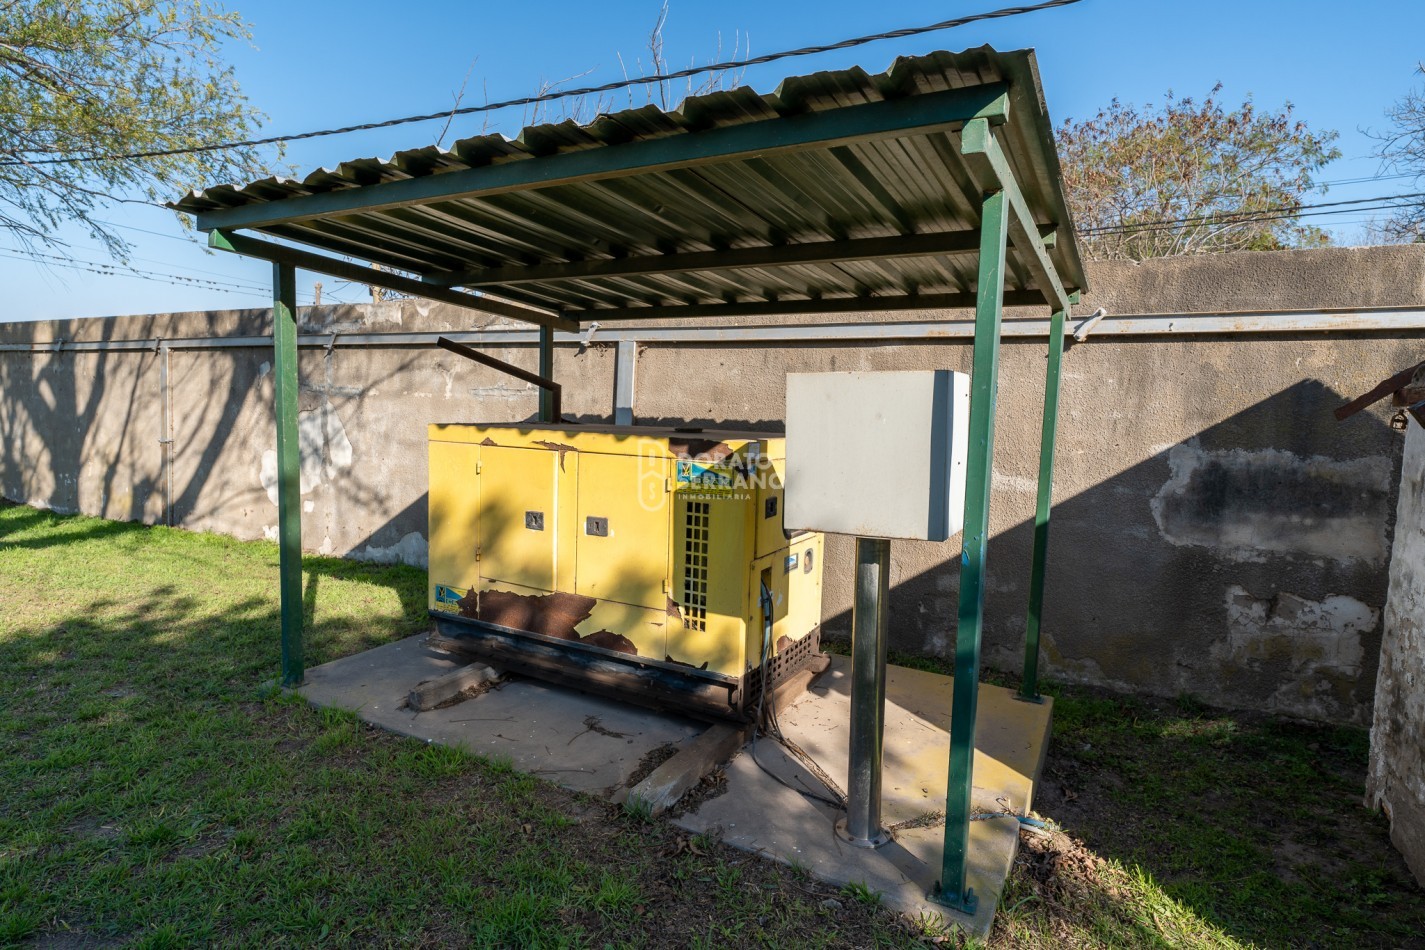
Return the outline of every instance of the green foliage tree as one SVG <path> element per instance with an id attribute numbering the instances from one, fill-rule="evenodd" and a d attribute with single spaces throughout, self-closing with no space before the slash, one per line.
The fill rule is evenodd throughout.
<path id="1" fill-rule="evenodd" d="M 56 233 L 64 225 L 77 222 L 120 257 L 127 244 L 97 213 L 116 203 L 154 203 L 208 180 L 248 180 L 266 174 L 266 162 L 255 147 L 192 152 L 181 150 L 249 137 L 262 118 L 248 103 L 220 55 L 226 42 L 250 38 L 242 18 L 207 0 L 0 0 L 0 232 L 27 249 L 59 243 Z"/>
<path id="2" fill-rule="evenodd" d="M 1248 97 L 1239 108 L 1228 109 L 1221 103 L 1219 83 L 1201 103 L 1168 93 L 1161 104 L 1138 107 L 1115 100 L 1087 121 L 1065 121 L 1057 132 L 1066 188 L 1082 244 L 1091 258 L 1136 260 L 1197 253 L 1326 244 L 1325 232 L 1302 223 L 1290 210 L 1317 187 L 1312 176 L 1341 153 L 1333 146 L 1335 131 L 1314 132 L 1295 118 L 1290 104 L 1275 112 L 1259 110 Z"/>
<path id="3" fill-rule="evenodd" d="M 1380 154 L 1387 168 L 1396 172 L 1413 176 L 1417 185 L 1425 181 L 1425 85 L 1407 92 L 1404 97 L 1386 112 L 1393 128 L 1380 136 Z M 1371 229 L 1373 237 L 1391 243 L 1425 243 L 1425 202 L 1416 201 L 1402 203 Z M 1425 76 L 1425 64 L 1420 64 L 1418 71 Z"/>

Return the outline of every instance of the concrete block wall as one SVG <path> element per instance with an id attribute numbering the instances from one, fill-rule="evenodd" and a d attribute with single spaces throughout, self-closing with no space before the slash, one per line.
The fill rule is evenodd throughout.
<path id="1" fill-rule="evenodd" d="M 1379 408 L 1337 425 L 1329 410 L 1421 357 L 1417 334 L 1343 331 L 1326 333 L 1091 337 L 1066 353 L 1044 631 L 1046 676 L 1323 720 L 1367 724 L 1375 688 L 1402 441 Z M 250 310 L 0 326 L 0 347 L 65 341 L 169 341 L 167 389 L 155 347 L 99 352 L 0 351 L 0 495 L 21 503 L 259 538 L 275 536 L 271 350 L 183 340 L 261 336 L 270 332 L 270 312 Z M 304 547 L 336 555 L 424 564 L 427 422 L 531 420 L 536 390 L 432 347 L 344 348 L 342 334 L 502 327 L 485 315 L 416 301 L 302 310 L 303 332 L 336 336 L 332 348 L 305 348 L 301 355 Z M 1425 307 L 1425 247 L 1240 254 L 1094 266 L 1082 315 L 1103 304 L 1114 315 L 1355 307 Z M 967 338 L 912 342 L 720 343 L 640 346 L 634 415 L 641 422 L 780 428 L 786 372 L 970 368 Z M 1014 337 L 1003 345 L 984 650 L 989 665 L 1019 669 L 1027 591 L 1046 340 Z M 953 642 L 959 542 L 893 544 L 892 645 L 911 652 L 946 653 Z M 588 345 L 557 348 L 554 373 L 565 385 L 565 415 L 591 421 L 612 418 L 615 347 L 596 333 Z M 851 540 L 833 537 L 827 552 L 825 622 L 833 636 L 849 629 Z M 964 319 L 963 313 L 838 316 L 838 322 Z M 533 368 L 532 345 L 493 346 L 493 354 Z M 784 319 L 717 321 L 745 325 L 794 322 Z"/>
<path id="2" fill-rule="evenodd" d="M 1385 609 L 1367 785 L 1367 804 L 1383 810 L 1390 820 L 1392 841 L 1404 855 L 1416 879 L 1425 885 L 1425 429 L 1411 421 L 1406 434 L 1395 531 L 1395 543 L 1389 571 L 1389 591 Z"/>

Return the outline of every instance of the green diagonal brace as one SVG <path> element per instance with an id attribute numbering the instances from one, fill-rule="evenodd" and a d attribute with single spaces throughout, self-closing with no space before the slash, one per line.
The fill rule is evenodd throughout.
<path id="1" fill-rule="evenodd" d="M 1063 310 L 1055 310 L 1051 318 L 1044 400 L 1037 496 L 1023 675 L 1019 695 L 1022 700 L 1042 702 L 1037 689 L 1037 678 L 1048 538 L 1052 498 L 1052 481 L 1066 314 Z"/>
<path id="2" fill-rule="evenodd" d="M 548 327 L 540 327 L 538 341 L 538 374 L 546 380 L 553 380 L 553 330 Z M 554 418 L 554 412 L 552 395 L 549 390 L 541 388 L 539 392 L 538 414 L 540 423 L 558 423 L 563 420 Z"/>
<path id="3" fill-rule="evenodd" d="M 988 122 L 981 118 L 967 122 L 962 132 L 962 153 L 968 164 L 986 181 L 993 182 L 992 187 L 1003 188 L 1009 197 L 1010 207 L 1009 223 L 1010 237 L 1024 262 L 1035 278 L 1035 285 L 1054 308 L 1068 310 L 1072 296 L 1064 287 L 1046 247 L 1045 237 L 1017 183 L 1010 164 Z"/>
<path id="4" fill-rule="evenodd" d="M 966 880 L 984 595 L 995 412 L 1010 197 L 1004 189 L 987 195 L 983 205 L 971 385 L 962 554 L 960 578 L 943 863 L 940 885 L 930 898 L 965 913 L 973 915 L 977 900 Z"/>
<path id="5" fill-rule="evenodd" d="M 295 268 L 286 264 L 273 264 L 273 328 L 276 432 L 277 440 L 279 579 L 282 680 L 284 687 L 300 684 L 304 677 L 304 651 L 302 621 L 301 511 L 300 490 L 300 448 L 298 430 L 298 384 Z"/>
<path id="6" fill-rule="evenodd" d="M 486 295 L 477 297 L 359 264 L 237 233 L 214 231 L 208 234 L 209 248 L 257 258 L 339 278 L 447 303 L 571 332 L 578 332 L 578 322 L 558 314 L 495 300 Z"/>

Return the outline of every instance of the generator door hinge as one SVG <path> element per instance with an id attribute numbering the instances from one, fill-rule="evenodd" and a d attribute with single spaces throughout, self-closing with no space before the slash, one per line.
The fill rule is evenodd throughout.
<path id="1" fill-rule="evenodd" d="M 481 549 L 478 545 L 475 550 L 474 559 L 478 563 L 481 559 Z"/>
<path id="2" fill-rule="evenodd" d="M 477 460 L 475 467 L 475 472 L 477 476 L 482 472 L 483 465 L 482 461 Z"/>
<path id="3" fill-rule="evenodd" d="M 665 493 L 672 493 L 672 478 L 665 478 Z"/>
<path id="4" fill-rule="evenodd" d="M 665 577 L 662 583 L 662 592 L 666 593 L 670 593 L 671 589 L 671 584 L 669 579 Z"/>

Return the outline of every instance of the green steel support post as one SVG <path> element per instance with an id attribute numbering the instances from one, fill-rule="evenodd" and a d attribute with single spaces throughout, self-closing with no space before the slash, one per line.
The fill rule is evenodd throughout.
<path id="1" fill-rule="evenodd" d="M 1042 702 L 1037 689 L 1037 675 L 1040 646 L 1040 635 L 1052 494 L 1052 481 L 1066 312 L 1057 308 L 1051 318 L 1041 438 L 1040 460 L 1028 612 L 1027 617 L 1024 670 L 1018 699 L 1033 702 Z"/>
<path id="2" fill-rule="evenodd" d="M 548 380 L 553 378 L 553 329 L 542 325 L 539 330 L 538 356 L 538 375 Z M 539 421 L 547 423 L 560 421 L 553 418 L 552 395 L 548 389 L 539 389 Z"/>
<path id="3" fill-rule="evenodd" d="M 1008 228 L 1009 198 L 1003 189 L 985 196 L 983 207 L 971 379 L 971 395 L 958 616 L 942 875 L 938 889 L 930 897 L 962 913 L 973 914 L 978 900 L 967 884 L 968 841 L 971 816 L 972 779 L 984 595 L 984 578 L 988 533 L 994 426 Z"/>
<path id="4" fill-rule="evenodd" d="M 304 679 L 304 660 L 302 616 L 301 520 L 299 475 L 300 471 L 300 448 L 298 432 L 298 377 L 295 268 L 289 265 L 273 264 L 273 319 L 275 398 L 277 432 L 279 576 L 281 639 L 282 685 L 295 686 Z"/>

